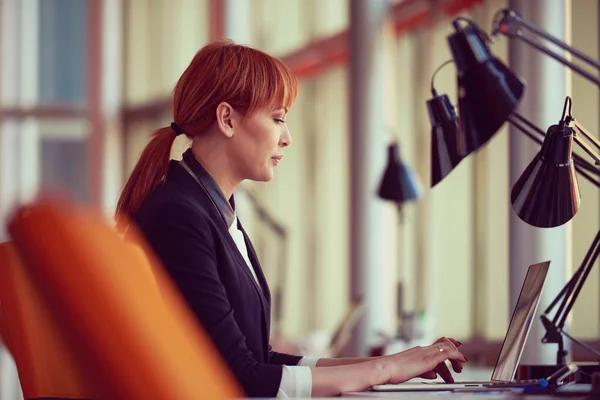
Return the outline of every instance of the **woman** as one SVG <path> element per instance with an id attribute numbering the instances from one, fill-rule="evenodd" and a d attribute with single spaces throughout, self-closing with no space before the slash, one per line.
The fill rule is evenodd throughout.
<path id="1" fill-rule="evenodd" d="M 270 292 L 254 249 L 235 213 L 233 193 L 242 180 L 269 181 L 291 139 L 285 120 L 297 93 L 298 83 L 291 71 L 280 61 L 257 50 L 227 42 L 209 44 L 198 52 L 179 80 L 174 91 L 174 123 L 156 131 L 130 176 L 119 200 L 116 216 L 118 223 L 130 217 L 136 222 L 247 394 L 262 397 L 287 396 L 293 397 L 330 396 L 346 391 L 362 391 L 375 384 L 402 382 L 417 376 L 435 378 L 437 373 L 450 382 L 452 377 L 443 360 L 451 360 L 454 371 L 459 372 L 466 359 L 456 348 L 457 342 L 443 338 L 431 346 L 413 349 L 391 356 L 366 359 L 311 359 L 273 352 L 269 346 L 270 314 Z M 172 142 L 181 133 L 192 139 L 191 148 L 184 153 L 182 161 L 169 161 Z"/>

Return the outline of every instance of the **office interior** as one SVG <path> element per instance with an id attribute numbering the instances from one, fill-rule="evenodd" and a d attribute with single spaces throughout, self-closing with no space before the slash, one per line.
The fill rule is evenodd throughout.
<path id="1" fill-rule="evenodd" d="M 152 131 L 172 122 L 170 96 L 177 80 L 201 46 L 224 37 L 265 51 L 285 61 L 300 79 L 299 95 L 287 118 L 293 141 L 270 183 L 244 182 L 236 193 L 236 209 L 254 243 L 276 302 L 272 310 L 272 346 L 313 356 L 380 354 L 409 346 L 429 344 L 443 336 L 459 339 L 473 369 L 493 367 L 529 264 L 552 260 L 538 314 L 544 311 L 580 265 L 600 225 L 600 191 L 586 179 L 578 178 L 582 204 L 573 219 L 554 228 L 536 228 L 520 220 L 511 207 L 511 187 L 540 147 L 506 123 L 485 145 L 461 161 L 441 182 L 431 188 L 431 126 L 426 103 L 431 97 L 431 79 L 438 66 L 452 58 L 447 39 L 458 15 L 469 18 L 489 33 L 496 12 L 507 7 L 520 12 L 536 25 L 596 60 L 600 59 L 599 2 L 594 0 L 34 0 L 0 0 L 0 243 L 12 240 L 6 227 L 16 206 L 33 201 L 46 189 L 103 214 L 109 222 L 113 216 L 118 196 Z M 595 137 L 600 138 L 600 96 L 594 84 L 548 56 L 500 35 L 491 46 L 493 53 L 528 82 L 518 111 L 544 130 L 560 120 L 565 96 L 571 96 L 573 113 Z M 600 350 L 600 264 L 597 260 L 566 322 L 570 335 Z M 388 159 L 388 146 L 392 144 L 419 181 L 420 197 L 400 204 L 377 196 Z M 554 364 L 557 345 L 540 343 L 545 330 L 536 316 L 522 359 L 525 364 Z M 22 399 L 17 369 L 9 351 L 0 345 L 0 400 Z M 457 71 L 451 64 L 437 72 L 434 86 L 457 106 Z M 570 356 L 576 361 L 597 361 L 596 355 L 567 340 Z M 190 141 L 179 136 L 171 152 L 178 159 Z M 364 7 L 363 21 L 351 25 L 351 7 Z M 332 338 L 341 331 L 345 343 L 332 349 Z"/>

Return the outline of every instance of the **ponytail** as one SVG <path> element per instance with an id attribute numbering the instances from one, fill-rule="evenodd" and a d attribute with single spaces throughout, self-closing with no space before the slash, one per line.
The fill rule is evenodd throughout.
<path id="1" fill-rule="evenodd" d="M 151 141 L 146 146 L 125 185 L 117 204 L 115 216 L 118 229 L 125 229 L 124 223 L 131 220 L 133 216 L 139 209 L 145 200 L 159 185 L 164 178 L 168 171 L 171 149 L 173 143 L 177 135 L 171 127 L 164 127 L 153 132 Z"/>

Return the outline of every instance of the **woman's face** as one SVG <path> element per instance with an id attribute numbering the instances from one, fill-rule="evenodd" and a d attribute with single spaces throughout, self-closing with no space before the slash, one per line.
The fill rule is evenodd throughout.
<path id="1" fill-rule="evenodd" d="M 256 181 L 269 181 L 273 178 L 274 169 L 282 160 L 283 154 L 282 149 L 291 144 L 291 137 L 286 123 L 287 111 L 284 107 L 276 109 L 266 109 L 257 111 L 245 119 L 238 119 L 232 138 L 232 155 L 237 164 L 236 169 L 243 179 L 248 179 Z"/>

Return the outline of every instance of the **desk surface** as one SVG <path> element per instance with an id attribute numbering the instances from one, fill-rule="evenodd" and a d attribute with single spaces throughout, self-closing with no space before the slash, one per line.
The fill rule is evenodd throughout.
<path id="1" fill-rule="evenodd" d="M 511 393 L 503 394 L 470 394 L 446 392 L 431 392 L 427 393 L 417 392 L 403 392 L 399 393 L 387 392 L 362 392 L 358 393 L 348 393 L 342 394 L 342 397 L 362 398 L 366 399 L 377 398 L 395 398 L 415 400 L 432 400 L 432 396 L 439 396 L 450 397 L 454 400 L 513 400 L 517 398 L 520 400 L 555 400 L 561 398 L 576 400 L 589 398 L 587 395 L 562 397 L 564 396 L 538 395 L 516 395 Z"/>
<path id="2" fill-rule="evenodd" d="M 343 393 L 341 397 L 364 398 L 368 399 L 373 398 L 398 398 L 414 400 L 432 400 L 432 396 L 442 396 L 446 397 L 451 396 L 453 400 L 508 400 L 512 400 L 516 398 L 528 400 L 555 400 L 559 398 L 572 399 L 572 400 L 589 398 L 589 394 L 592 386 L 588 384 L 571 384 L 565 386 L 560 389 L 560 393 L 554 395 L 550 394 L 524 394 L 516 392 L 506 391 L 492 390 L 484 392 L 481 391 L 465 392 L 458 393 L 454 392 L 389 392 L 355 392 Z M 582 392 L 588 392 L 585 394 L 578 394 Z"/>
<path id="3" fill-rule="evenodd" d="M 461 400 L 465 399 L 476 400 L 486 399 L 487 400 L 505 400 L 517 398 L 521 399 L 542 400 L 556 399 L 559 397 L 573 399 L 585 398 L 588 396 L 568 395 L 564 394 L 552 396 L 551 394 L 524 394 L 513 391 L 487 391 L 484 393 L 478 390 L 471 392 L 443 392 L 439 391 L 435 392 L 357 392 L 343 393 L 341 397 L 364 398 L 398 398 L 414 400 L 432 400 L 431 396 L 451 396 L 453 400 Z M 490 379 L 492 374 L 492 369 L 484 368 L 472 368 L 466 367 L 461 374 L 454 374 L 456 381 L 484 381 Z M 572 384 L 561 387 L 562 392 L 573 391 L 591 391 L 591 385 Z M 416 378 L 410 381 L 415 382 L 422 381 L 422 379 Z M 439 377 L 436 381 L 442 381 Z"/>

